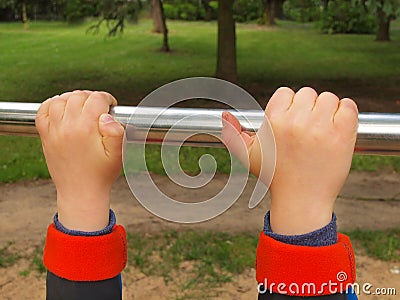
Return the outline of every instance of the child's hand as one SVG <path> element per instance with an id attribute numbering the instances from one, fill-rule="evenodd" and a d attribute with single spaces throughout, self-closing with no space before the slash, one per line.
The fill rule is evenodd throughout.
<path id="1" fill-rule="evenodd" d="M 119 175 L 122 167 L 122 143 L 124 128 L 108 114 L 111 105 L 116 105 L 117 101 L 113 96 L 104 92 L 74 91 L 50 98 L 41 105 L 36 118 L 36 126 L 41 138 L 44 152 L 49 171 L 57 189 L 57 201 L 59 220 L 65 227 L 72 230 L 91 231 L 101 230 L 107 226 L 109 221 L 109 196 L 112 185 Z"/>
<path id="2" fill-rule="evenodd" d="M 306 233 L 322 228 L 331 221 L 334 203 L 349 173 L 353 153 L 357 135 L 358 113 L 356 104 L 350 99 L 344 99 L 340 100 L 333 94 L 325 92 L 319 95 L 311 88 L 303 88 L 295 94 L 290 88 L 279 88 L 270 99 L 265 112 L 273 130 L 276 143 L 276 170 L 270 187 L 271 195 L 271 227 L 274 232 L 287 235 L 294 235 Z M 242 131 L 239 123 L 234 116 L 228 113 L 224 113 L 223 139 L 228 148 L 243 161 L 247 160 L 250 171 L 262 180 L 264 175 L 259 173 L 261 168 L 260 140 L 263 136 L 252 136 Z M 240 147 L 241 143 L 247 147 Z"/>

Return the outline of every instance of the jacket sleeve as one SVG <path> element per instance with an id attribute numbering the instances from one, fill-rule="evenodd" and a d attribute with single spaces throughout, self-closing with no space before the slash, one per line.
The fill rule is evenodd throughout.
<path id="1" fill-rule="evenodd" d="M 126 265 L 127 255 L 126 234 L 124 228 L 119 225 L 114 225 L 109 233 L 100 235 L 93 236 L 71 235 L 57 229 L 53 222 L 48 228 L 43 258 L 44 264 L 48 270 L 46 282 L 46 300 L 88 300 L 92 299 L 101 300 L 113 300 L 122 298 L 122 287 L 120 274 Z"/>
<path id="2" fill-rule="evenodd" d="M 122 299 L 122 292 L 121 275 L 109 279 L 98 281 L 85 281 L 87 282 L 72 281 L 59 277 L 48 270 L 46 281 L 46 299 L 49 300 L 113 300 Z"/>

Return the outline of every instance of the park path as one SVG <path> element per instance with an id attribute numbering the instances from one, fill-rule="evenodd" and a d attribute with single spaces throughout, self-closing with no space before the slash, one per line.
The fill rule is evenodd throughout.
<path id="1" fill-rule="evenodd" d="M 338 217 L 340 230 L 350 230 L 355 228 L 378 229 L 400 227 L 400 173 L 392 172 L 351 172 L 336 204 L 335 211 Z M 42 240 L 45 236 L 46 228 L 51 221 L 56 208 L 55 198 L 56 194 L 54 186 L 50 180 L 32 181 L 0 185 L 0 246 L 13 239 L 16 243 L 23 243 Z M 125 179 L 121 177 L 115 184 L 112 194 L 112 206 L 117 215 L 118 221 L 129 229 L 151 232 L 171 228 L 186 228 L 229 231 L 257 231 L 262 228 L 263 217 L 269 206 L 269 200 L 265 200 L 252 211 L 246 207 L 256 180 L 250 179 L 241 197 L 229 210 L 222 215 L 210 221 L 193 225 L 180 225 L 164 221 L 146 211 L 134 198 L 127 185 Z M 228 176 L 222 175 L 217 175 L 212 182 L 202 189 L 189 190 L 178 187 L 170 182 L 167 177 L 156 175 L 152 179 L 163 192 L 181 201 L 189 199 L 197 199 L 201 200 L 214 195 L 222 189 L 226 182 Z"/>

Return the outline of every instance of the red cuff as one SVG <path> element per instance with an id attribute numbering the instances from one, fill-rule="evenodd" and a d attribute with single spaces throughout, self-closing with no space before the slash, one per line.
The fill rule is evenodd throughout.
<path id="1" fill-rule="evenodd" d="M 44 251 L 44 264 L 49 271 L 60 277 L 73 281 L 98 281 L 112 278 L 118 275 L 124 269 L 127 259 L 127 252 L 126 233 L 123 227 L 119 225 L 114 226 L 111 233 L 105 235 L 95 236 L 73 236 L 58 231 L 52 223 L 48 228 L 46 241 Z"/>
<path id="2" fill-rule="evenodd" d="M 295 296 L 313 296 L 333 294 L 346 291 L 354 282 L 356 277 L 354 254 L 350 240 L 347 236 L 339 233 L 337 243 L 330 246 L 313 247 L 305 246 L 292 245 L 280 242 L 268 236 L 261 232 L 256 255 L 256 278 L 259 285 L 259 293 L 270 293 L 285 294 Z"/>

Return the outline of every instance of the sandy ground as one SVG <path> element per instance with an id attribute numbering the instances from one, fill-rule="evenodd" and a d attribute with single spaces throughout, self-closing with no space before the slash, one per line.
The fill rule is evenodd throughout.
<path id="1" fill-rule="evenodd" d="M 46 229 L 56 209 L 55 202 L 55 189 L 50 180 L 39 180 L 37 181 L 0 185 L 0 248 L 10 241 L 15 241 L 13 247 L 24 253 L 30 253 L 44 240 Z M 400 173 L 372 173 L 352 172 L 337 202 L 335 210 L 339 221 L 339 228 L 349 230 L 357 228 L 379 229 L 400 227 Z M 210 221 L 195 225 L 180 225 L 166 222 L 147 212 L 133 197 L 123 177 L 115 185 L 112 196 L 112 206 L 117 215 L 118 221 L 130 230 L 139 230 L 147 232 L 153 232 L 168 228 L 185 229 L 190 228 L 198 230 L 243 231 L 257 232 L 261 229 L 263 217 L 270 204 L 266 198 L 259 206 L 252 210 L 247 209 L 247 202 L 255 182 L 250 180 L 242 195 L 235 205 L 222 215 Z M 0 269 L 0 299 L 45 299 L 45 277 L 32 272 L 24 278 L 20 273 L 28 267 L 28 261 L 22 259 L 12 267 Z M 395 287 L 397 292 L 397 296 L 360 295 L 360 299 L 400 299 L 400 275 L 390 272 L 396 265 L 400 267 L 400 263 L 383 262 L 367 257 L 357 250 L 358 281 L 361 285 L 367 282 L 372 284 L 371 292 L 377 287 L 382 288 Z M 124 299 L 175 299 L 177 287 L 172 285 L 166 286 L 161 278 L 144 275 L 130 265 L 129 270 L 124 272 Z M 213 195 L 220 191 L 226 181 L 226 176 L 219 175 L 202 190 L 187 190 L 178 188 L 163 176 L 153 176 L 154 180 L 161 190 L 183 201 L 190 199 L 199 199 Z M 218 299 L 256 299 L 255 270 L 251 269 L 238 276 L 234 281 L 221 287 Z M 154 297 L 154 293 L 161 291 L 161 296 Z M 185 265 L 181 268 L 184 275 Z"/>

